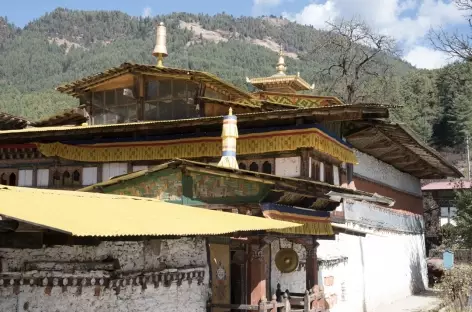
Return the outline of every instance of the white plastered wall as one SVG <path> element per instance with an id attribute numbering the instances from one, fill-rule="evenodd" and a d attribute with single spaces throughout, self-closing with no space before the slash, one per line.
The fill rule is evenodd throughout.
<path id="1" fill-rule="evenodd" d="M 334 249 L 342 251 L 343 256 L 347 257 L 346 261 L 328 268 L 320 267 L 323 282 L 329 276 L 333 276 L 333 287 L 325 287 L 327 291 L 327 296 L 336 295 L 336 303 L 329 310 L 335 312 L 342 311 L 351 312 L 376 311 L 377 306 L 398 300 L 423 290 L 427 284 L 425 251 L 423 234 L 412 235 L 396 233 L 374 232 L 378 235 L 367 234 L 365 237 L 341 233 L 337 235 L 336 240 L 332 241 L 319 241 L 318 258 L 327 257 Z"/>

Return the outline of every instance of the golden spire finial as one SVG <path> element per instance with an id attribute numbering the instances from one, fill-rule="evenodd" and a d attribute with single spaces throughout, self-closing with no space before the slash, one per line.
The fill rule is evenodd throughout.
<path id="1" fill-rule="evenodd" d="M 285 75 L 286 68 L 285 63 L 284 57 L 285 55 L 283 50 L 282 43 L 280 46 L 279 57 L 276 69 L 277 69 L 278 73 L 276 74 L 281 75 Z"/>

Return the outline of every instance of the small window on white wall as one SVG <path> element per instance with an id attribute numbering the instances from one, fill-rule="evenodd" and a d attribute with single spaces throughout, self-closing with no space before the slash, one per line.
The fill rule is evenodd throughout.
<path id="1" fill-rule="evenodd" d="M 97 172 L 97 167 L 84 167 L 82 170 L 83 174 L 82 179 L 82 185 L 86 186 L 88 185 L 92 185 L 97 183 L 97 176 L 98 170 Z"/>
<path id="2" fill-rule="evenodd" d="M 142 165 L 137 165 L 132 167 L 133 172 L 135 172 L 143 170 L 147 170 L 148 168 L 148 166 Z"/>
<path id="3" fill-rule="evenodd" d="M 28 187 L 33 185 L 33 170 L 19 170 L 18 175 L 19 173 L 18 180 L 18 186 L 23 186 Z"/>
<path id="4" fill-rule="evenodd" d="M 441 217 L 449 217 L 449 207 L 442 207 L 440 208 L 441 210 Z"/>
<path id="5" fill-rule="evenodd" d="M 337 166 L 333 165 L 333 184 L 338 186 L 339 184 L 340 186 L 340 182 L 339 169 Z"/>
<path id="6" fill-rule="evenodd" d="M 290 157 L 286 158 L 276 158 L 275 161 L 275 175 L 285 177 L 299 177 L 300 173 L 301 157 Z"/>
<path id="7" fill-rule="evenodd" d="M 105 163 L 107 164 L 103 164 L 102 175 L 102 181 L 106 181 L 114 177 L 126 174 L 128 170 L 128 164 L 126 163 Z"/>
<path id="8" fill-rule="evenodd" d="M 49 185 L 49 169 L 38 169 L 37 172 L 37 186 L 40 187 L 48 187 Z"/>

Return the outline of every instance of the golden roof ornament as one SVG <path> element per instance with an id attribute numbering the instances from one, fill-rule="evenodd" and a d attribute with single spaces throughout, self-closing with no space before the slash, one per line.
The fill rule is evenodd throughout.
<path id="1" fill-rule="evenodd" d="M 168 56 L 166 45 L 166 27 L 165 27 L 163 22 L 160 22 L 156 30 L 156 44 L 153 51 L 153 56 L 157 57 L 158 58 L 157 67 L 163 67 L 163 58 Z"/>
<path id="2" fill-rule="evenodd" d="M 285 55 L 283 50 L 282 45 L 280 47 L 278 63 L 276 68 L 278 72 L 277 71 L 277 75 L 285 75 L 285 72 L 287 68 L 285 64 L 285 60 L 284 57 Z"/>
<path id="3" fill-rule="evenodd" d="M 285 63 L 285 54 L 282 45 L 280 45 L 279 56 L 278 61 L 276 67 L 277 73 L 273 75 L 268 77 L 251 78 L 246 77 L 246 82 L 252 84 L 256 88 L 263 91 L 270 92 L 275 92 L 288 93 L 293 94 L 300 91 L 310 90 L 314 88 L 314 85 L 310 85 L 301 77 L 299 72 L 295 75 L 286 74 L 287 67 Z"/>

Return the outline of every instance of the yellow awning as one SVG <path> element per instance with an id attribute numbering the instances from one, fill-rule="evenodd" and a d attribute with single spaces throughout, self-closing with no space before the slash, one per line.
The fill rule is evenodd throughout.
<path id="1" fill-rule="evenodd" d="M 173 204 L 147 198 L 111 195 L 83 192 L 50 190 L 1 186 L 0 191 L 0 215 L 17 220 L 77 236 L 151 236 L 174 235 L 178 236 L 191 235 L 214 235 L 245 231 L 268 230 L 291 228 L 300 225 L 295 223 L 267 219 L 256 217 Z"/>

